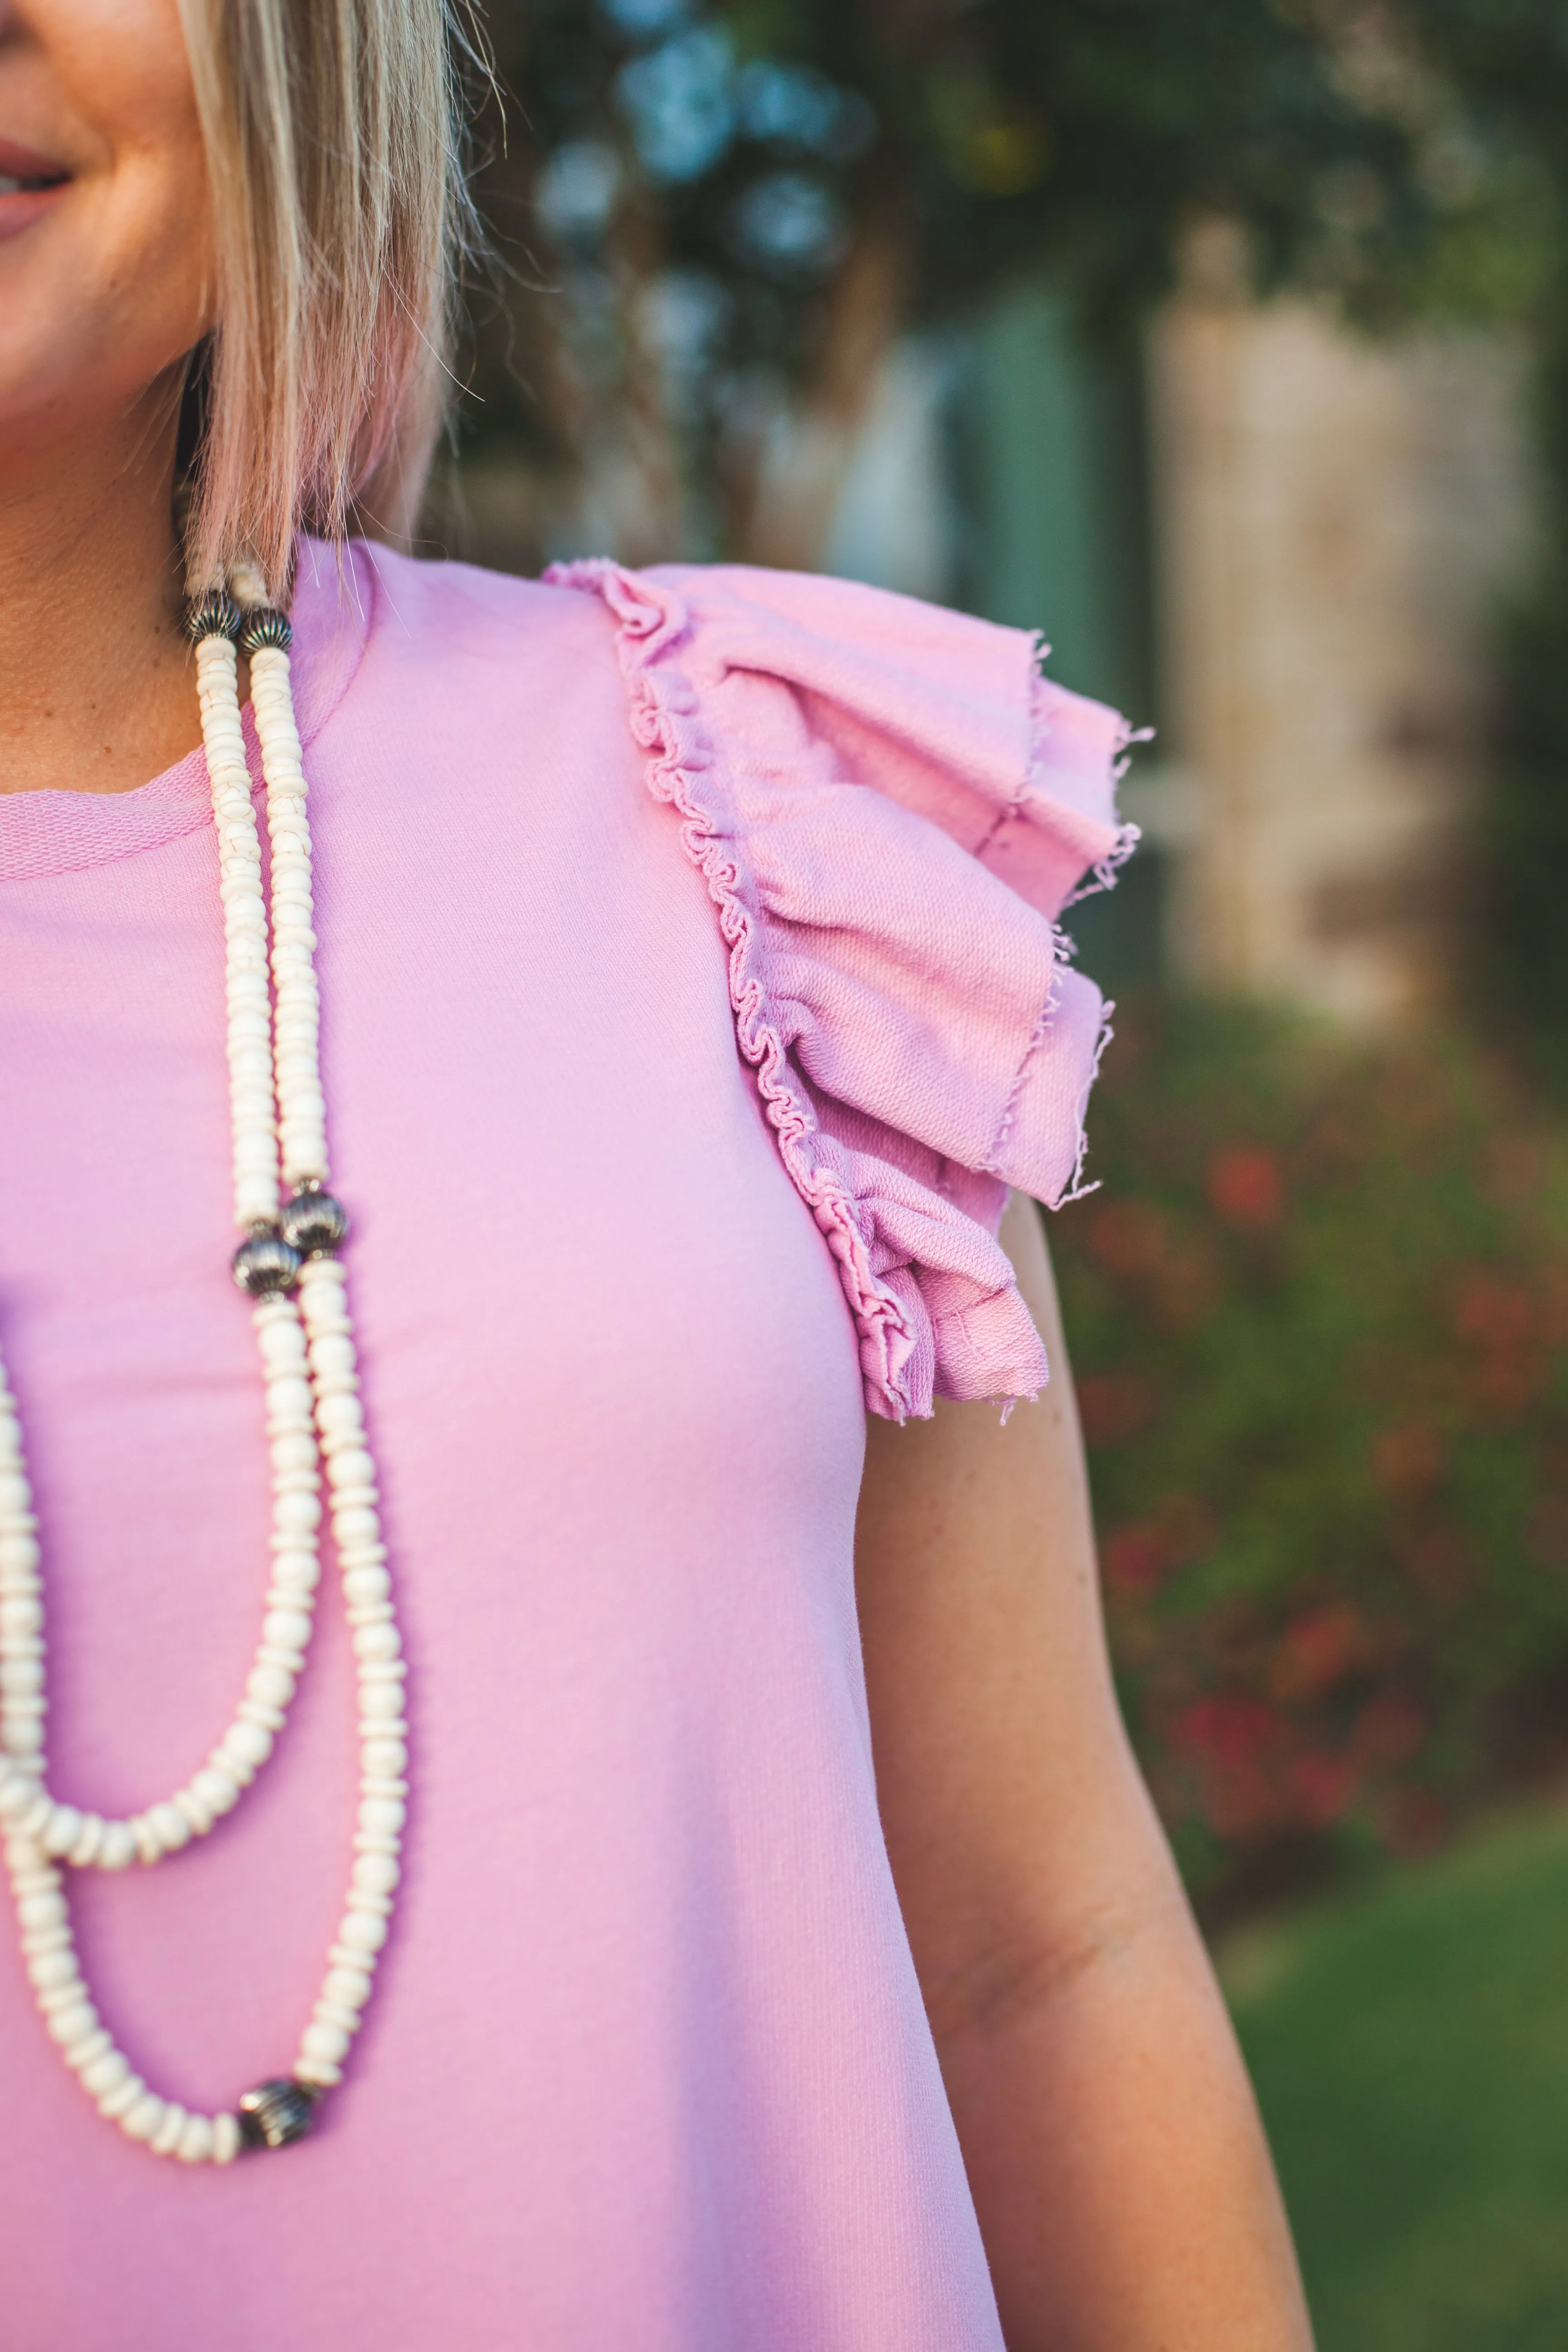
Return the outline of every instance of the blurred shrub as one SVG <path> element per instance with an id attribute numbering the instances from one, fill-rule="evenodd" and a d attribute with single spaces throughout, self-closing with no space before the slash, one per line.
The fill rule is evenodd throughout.
<path id="1" fill-rule="evenodd" d="M 1568 1678 L 1568 1137 L 1537 1117 L 1501 1067 L 1454 1040 L 1364 1049 L 1260 1011 L 1180 1008 L 1124 1018 L 1095 1105 L 1092 1170 L 1101 1189 L 1062 1213 L 1052 1227 L 1089 1453 L 1114 1651 L 1130 1720 L 1190 1882 L 1213 1909 L 1256 1900 L 1375 1848 L 1408 1853 L 1438 1842 L 1450 1818 L 1506 1776 L 1562 1760 L 1565 1749 L 1538 1737 L 1554 1679 Z"/>

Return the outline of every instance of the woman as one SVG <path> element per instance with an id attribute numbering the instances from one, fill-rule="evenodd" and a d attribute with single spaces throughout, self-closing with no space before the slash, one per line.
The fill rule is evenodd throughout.
<path id="1" fill-rule="evenodd" d="M 540 586 L 306 540 L 411 512 L 430 444 L 458 196 L 437 0 L 0 0 L 0 1338 L 18 1405 L 0 1411 L 0 1811 L 21 1935 L 0 1957 L 0 2231 L 5 2351 L 527 2350 L 1287 2352 L 1309 2338 L 1266 2152 L 1215 1990 L 1117 1722 L 1096 1612 L 1081 1457 L 1038 1221 L 1005 1181 L 1054 1199 L 1070 1183 L 1100 1016 L 1093 990 L 1058 969 L 1051 917 L 1081 870 L 1115 854 L 1110 715 L 1035 681 L 1025 639 L 858 589 L 769 575 L 581 569 Z M 313 1607 L 328 1520 L 349 1608 Z M 267 771 L 265 877 L 249 788 Z"/>

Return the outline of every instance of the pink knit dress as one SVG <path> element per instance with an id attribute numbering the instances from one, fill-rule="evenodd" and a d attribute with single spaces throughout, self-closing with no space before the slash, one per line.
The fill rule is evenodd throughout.
<path id="1" fill-rule="evenodd" d="M 858 587 L 761 572 L 577 567 L 543 586 L 353 550 L 345 575 L 310 551 L 296 609 L 296 688 L 312 792 L 326 1094 L 389 1538 L 410 1654 L 414 1788 L 403 1907 L 350 2074 L 310 2141 L 215 2172 L 160 2162 L 99 2118 L 43 2032 L 13 1936 L 0 1931 L 0 2347 L 26 2352 L 996 2352 L 995 2305 L 879 1830 L 850 1570 L 865 1414 L 1034 1391 L 1047 1369 L 993 1234 L 1007 1183 L 1052 1201 L 1071 1186 L 1102 1015 L 1097 992 L 1061 961 L 1052 920 L 1081 875 L 1117 858 L 1114 717 L 1037 679 L 1028 638 Z M 265 1575 L 269 1489 L 250 1318 L 230 1283 L 222 951 L 214 837 L 201 753 L 132 793 L 0 795 L 0 1328 L 27 1432 L 46 1551 L 55 1787 L 74 1802 L 126 1813 L 178 1784 L 210 1747 L 245 1679 Z M 354 1713 L 348 1643 L 328 1597 L 289 1733 L 243 1807 L 211 1839 L 153 1873 L 77 1876 L 80 1948 L 104 2019 L 150 2082 L 209 2112 L 289 2063 L 334 1927 L 354 1811 Z"/>

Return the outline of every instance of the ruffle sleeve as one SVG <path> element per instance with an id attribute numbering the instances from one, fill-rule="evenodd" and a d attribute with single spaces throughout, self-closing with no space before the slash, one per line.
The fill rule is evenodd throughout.
<path id="1" fill-rule="evenodd" d="M 1114 785 L 1127 731 L 1115 713 L 1042 678 L 1029 635 L 855 583 L 733 567 L 661 567 L 643 573 L 595 561 L 556 567 L 556 583 L 598 593 L 615 618 L 634 732 L 647 752 L 650 788 L 680 814 L 686 851 L 705 877 L 725 942 L 739 1045 L 756 1077 L 784 1165 L 837 1258 L 858 1332 L 868 1407 L 894 1420 L 930 1412 L 933 1391 L 960 1400 L 1032 1396 L 1048 1376 L 1044 1353 L 994 1235 L 1010 1184 L 1054 1206 L 1077 1185 L 1086 1102 L 1106 1033 L 1100 993 L 1069 964 L 1057 919 L 1088 874 L 1103 885 L 1137 836 L 1115 819 Z"/>

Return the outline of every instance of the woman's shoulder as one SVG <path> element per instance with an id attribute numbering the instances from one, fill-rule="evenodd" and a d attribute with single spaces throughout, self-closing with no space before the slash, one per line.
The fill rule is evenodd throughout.
<path id="1" fill-rule="evenodd" d="M 960 1397 L 1029 1394 L 1045 1376 L 1044 1360 L 994 1235 L 1008 1185 L 1054 1202 L 1073 1190 L 1081 1160 L 1084 1108 L 1107 1029 L 1100 992 L 1074 968 L 1058 919 L 1076 894 L 1108 883 L 1136 836 L 1118 821 L 1113 800 L 1127 731 L 1115 713 L 1048 680 L 1031 635 L 858 583 L 733 566 L 662 566 L 640 572 L 606 561 L 575 562 L 531 583 L 455 564 L 414 562 L 374 553 L 375 636 L 431 679 L 458 727 L 503 706 L 589 728 L 630 730 L 648 790 L 679 820 L 671 838 L 704 877 L 726 952 L 738 1043 L 752 1068 L 785 1165 L 837 1257 L 858 1331 L 868 1402 L 894 1417 L 929 1410 L 932 1390 Z"/>

